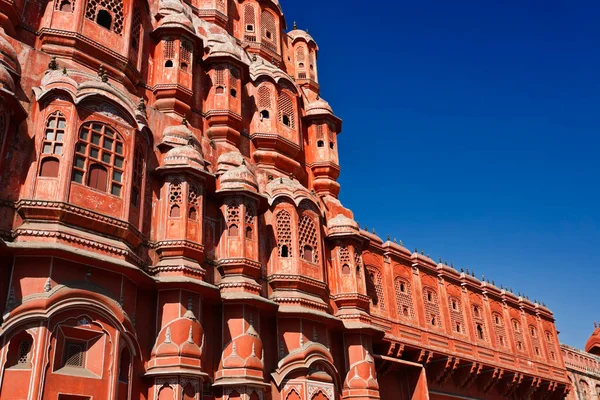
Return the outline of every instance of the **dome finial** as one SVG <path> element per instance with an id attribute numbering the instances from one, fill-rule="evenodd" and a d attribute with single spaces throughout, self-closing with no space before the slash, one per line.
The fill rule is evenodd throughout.
<path id="1" fill-rule="evenodd" d="M 293 29 L 296 30 L 297 29 L 297 25 L 295 20 L 293 24 Z"/>

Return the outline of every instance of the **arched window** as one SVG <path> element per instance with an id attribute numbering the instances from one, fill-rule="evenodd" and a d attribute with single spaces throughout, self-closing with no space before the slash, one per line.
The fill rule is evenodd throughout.
<path id="1" fill-rule="evenodd" d="M 517 344 L 517 350 L 524 353 L 525 349 L 523 343 L 524 343 L 523 332 L 522 332 L 520 323 L 516 319 L 512 319 L 513 331 L 514 331 L 515 341 Z"/>
<path id="2" fill-rule="evenodd" d="M 190 220 L 198 220 L 198 210 L 200 210 L 201 204 L 201 188 L 193 184 L 189 184 L 188 191 L 189 191 L 188 196 L 188 208 L 189 206 L 188 216 Z"/>
<path id="3" fill-rule="evenodd" d="M 63 12 L 72 12 L 74 7 L 73 8 L 73 4 L 71 0 L 59 0 L 61 1 L 56 1 L 55 8 L 57 10 Z"/>
<path id="4" fill-rule="evenodd" d="M 475 304 L 472 307 L 472 315 L 475 326 L 475 330 L 477 339 L 482 340 L 486 340 L 485 331 L 485 322 L 481 305 Z"/>
<path id="5" fill-rule="evenodd" d="M 535 326 L 531 325 L 529 325 L 529 333 L 531 337 L 531 344 L 534 350 L 534 355 L 537 357 L 542 357 L 541 351 L 540 350 L 541 346 L 539 340 L 539 338 L 537 334 L 537 330 Z"/>
<path id="6" fill-rule="evenodd" d="M 171 68 L 174 66 L 173 61 L 175 57 L 175 44 L 174 39 L 168 37 L 163 40 L 163 57 L 165 61 L 165 67 L 167 68 Z"/>
<path id="7" fill-rule="evenodd" d="M 95 189 L 107 192 L 116 196 L 121 196 L 122 192 L 124 169 L 124 145 L 120 135 L 110 127 L 98 122 L 91 122 L 83 125 L 80 131 L 79 140 L 76 147 L 72 181 L 79 183 L 83 183 Z"/>
<path id="8" fill-rule="evenodd" d="M 429 316 L 429 321 L 432 326 L 438 327 L 438 328 L 442 326 L 441 320 L 438 300 L 437 293 L 432 289 L 428 287 L 424 287 L 423 291 L 425 314 Z"/>
<path id="9" fill-rule="evenodd" d="M 299 235 L 299 247 L 301 252 L 301 256 L 304 260 L 315 263 L 319 263 L 318 241 L 317 232 L 312 218 L 305 214 L 300 220 L 298 229 Z"/>
<path id="10" fill-rule="evenodd" d="M 178 180 L 174 180 L 169 187 L 169 218 L 177 218 L 181 217 L 182 193 L 182 185 Z"/>
<path id="11" fill-rule="evenodd" d="M 410 283 L 406 281 L 399 277 L 398 276 L 395 280 L 396 301 L 398 313 L 401 317 L 413 319 L 414 317 L 414 309 L 412 296 Z"/>
<path id="12" fill-rule="evenodd" d="M 125 383 L 129 383 L 129 373 L 131 361 L 130 351 L 125 347 L 124 347 L 121 352 L 119 368 L 119 381 Z"/>
<path id="13" fill-rule="evenodd" d="M 508 347 L 505 339 L 506 335 L 505 329 L 502 316 L 497 312 L 493 312 L 492 317 L 494 322 L 493 327 L 494 325 L 494 332 L 496 336 L 496 344 L 504 347 Z"/>
<path id="14" fill-rule="evenodd" d="M 465 333 L 464 328 L 464 318 L 460 300 L 456 297 L 450 297 L 449 299 L 450 311 L 449 309 L 450 314 L 451 322 L 455 332 L 463 334 Z"/>
<path id="15" fill-rule="evenodd" d="M 262 13 L 261 17 L 262 35 L 263 43 L 273 51 L 277 51 L 276 47 L 277 43 L 277 32 L 276 28 L 275 17 L 269 12 L 265 10 Z"/>
<path id="16" fill-rule="evenodd" d="M 190 382 L 184 387 L 183 394 L 183 400 L 195 400 L 196 398 L 196 391 Z"/>
<path id="17" fill-rule="evenodd" d="M 295 129 L 295 119 L 294 104 L 291 96 L 286 92 L 280 92 L 279 96 L 278 105 L 279 116 L 280 122 L 290 128 Z"/>
<path id="18" fill-rule="evenodd" d="M 381 273 L 378 269 L 374 268 L 367 268 L 367 295 L 370 297 L 372 305 L 377 309 L 381 310 L 381 311 L 385 310 L 385 301 L 383 287 L 383 281 Z"/>
<path id="19" fill-rule="evenodd" d="M 236 202 L 232 202 L 227 205 L 227 222 L 229 237 L 237 237 L 239 233 L 240 219 L 240 205 Z"/>
<path id="20" fill-rule="evenodd" d="M 86 18 L 120 35 L 122 34 L 124 19 L 123 8 L 123 4 L 121 0 L 88 0 L 85 15 Z"/>
<path id="21" fill-rule="evenodd" d="M 31 368 L 31 360 L 33 340 L 31 336 L 25 331 L 23 331 L 12 337 L 9 344 L 5 368 L 23 369 L 27 369 Z"/>
<path id="22" fill-rule="evenodd" d="M 272 107 L 271 95 L 271 91 L 267 85 L 261 85 L 258 89 L 258 107 L 260 111 L 261 117 L 263 119 L 269 119 L 269 111 Z"/>
<path id="23" fill-rule="evenodd" d="M 51 177 L 56 178 L 59 174 L 59 160 L 54 157 L 46 157 L 41 161 L 40 166 L 40 170 L 39 175 L 43 177 Z"/>
<path id="24" fill-rule="evenodd" d="M 286 210 L 282 210 L 277 213 L 276 218 L 277 238 L 277 242 L 279 253 L 279 257 L 286 258 L 291 257 L 292 249 L 291 245 L 292 243 L 292 225 L 291 216 Z"/>
<path id="25" fill-rule="evenodd" d="M 256 41 L 255 33 L 256 29 L 256 18 L 254 6 L 250 4 L 246 4 L 244 7 L 244 27 L 246 34 L 244 40 L 254 42 Z"/>
<path id="26" fill-rule="evenodd" d="M 66 127 L 66 118 L 58 111 L 48 117 L 46 124 L 41 154 L 44 155 L 52 155 L 61 156 L 63 152 L 63 144 Z"/>
<path id="27" fill-rule="evenodd" d="M 253 206 L 246 204 L 245 207 L 245 224 L 246 226 L 245 231 L 246 239 L 253 240 L 254 238 L 253 231 L 254 233 L 254 228 L 256 212 Z"/>
<path id="28" fill-rule="evenodd" d="M 142 14 L 139 7 L 135 7 L 133 11 L 132 17 L 130 49 L 130 59 L 137 67 L 138 61 L 139 51 L 141 46 L 142 24 Z"/>
<path id="29" fill-rule="evenodd" d="M 342 264 L 342 274 L 345 275 L 349 275 L 351 272 L 350 263 L 351 265 L 351 258 L 349 249 L 345 246 L 339 248 L 339 255 L 338 253 L 340 264 Z"/>
<path id="30" fill-rule="evenodd" d="M 188 72 L 188 66 L 192 65 L 192 61 L 193 47 L 191 43 L 187 41 L 182 40 L 180 46 L 180 53 L 179 57 L 181 70 L 184 72 Z"/>

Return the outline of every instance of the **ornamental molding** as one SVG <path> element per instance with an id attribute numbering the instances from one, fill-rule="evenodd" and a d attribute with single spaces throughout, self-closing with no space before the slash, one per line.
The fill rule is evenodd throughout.
<path id="1" fill-rule="evenodd" d="M 280 280 L 281 281 L 296 281 L 310 285 L 324 290 L 327 286 L 327 284 L 318 280 L 306 277 L 301 275 L 283 274 L 273 274 L 268 276 L 268 282 L 276 281 Z"/>

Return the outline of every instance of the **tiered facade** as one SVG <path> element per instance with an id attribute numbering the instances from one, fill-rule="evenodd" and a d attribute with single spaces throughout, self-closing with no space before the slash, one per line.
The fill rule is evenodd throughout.
<path id="1" fill-rule="evenodd" d="M 565 345 L 561 345 L 561 349 L 564 362 L 567 369 L 568 375 L 572 388 L 567 398 L 569 400 L 596 400 L 600 399 L 600 328 L 595 324 L 596 328 L 586 344 L 586 351 L 581 350 Z"/>
<path id="2" fill-rule="evenodd" d="M 156 399 L 289 400 L 471 398 L 562 399 L 570 387 L 560 351 L 553 316 L 547 308 L 402 246 L 361 229 L 339 199 L 337 139 L 342 123 L 319 93 L 316 43 L 305 30 L 288 30 L 278 0 L 161 0 L 0 0 L 0 286 L 0 398 L 45 400 Z"/>

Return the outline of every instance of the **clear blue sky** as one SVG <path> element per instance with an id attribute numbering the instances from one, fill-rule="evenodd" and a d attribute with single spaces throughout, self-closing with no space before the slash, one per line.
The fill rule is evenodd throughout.
<path id="1" fill-rule="evenodd" d="M 296 20 L 300 28 L 307 28 L 320 47 L 318 66 L 323 95 L 343 122 L 343 131 L 338 139 L 341 164 L 341 201 L 355 212 L 356 219 L 385 238 L 387 234 L 401 239 L 409 249 L 422 248 L 436 260 L 441 256 L 458 267 L 468 267 L 490 279 L 545 302 L 555 314 L 561 342 L 582 348 L 593 329 L 593 320 L 600 321 L 600 286 L 597 279 L 600 268 L 600 137 L 600 3 L 596 1 L 537 1 L 525 0 L 401 1 L 281 0 L 289 27 Z"/>

